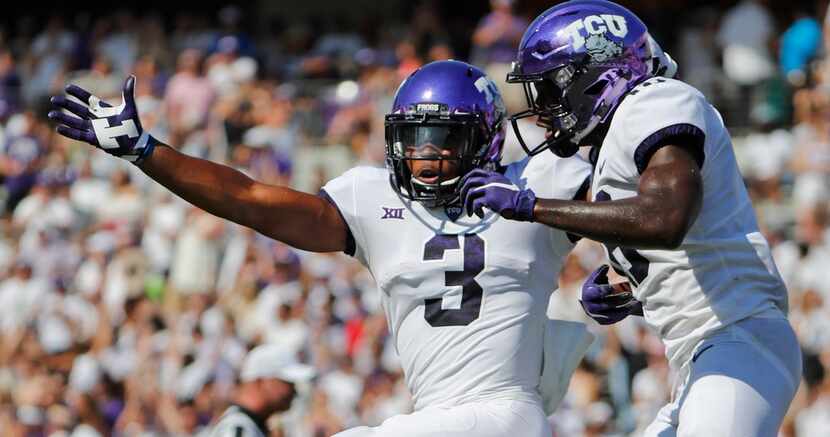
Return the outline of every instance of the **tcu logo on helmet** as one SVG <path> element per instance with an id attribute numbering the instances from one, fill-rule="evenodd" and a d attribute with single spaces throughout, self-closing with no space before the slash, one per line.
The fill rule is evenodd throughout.
<path id="1" fill-rule="evenodd" d="M 505 112 L 504 104 L 499 90 L 496 84 L 484 75 L 475 81 L 474 85 L 478 91 L 484 94 L 487 102 L 495 105 L 497 111 L 501 112 Z"/>
<path id="2" fill-rule="evenodd" d="M 628 33 L 628 26 L 625 17 L 618 15 L 603 14 L 601 15 L 590 15 L 574 21 L 562 30 L 571 39 L 573 47 L 576 51 L 586 45 L 586 36 L 600 35 L 604 35 L 610 32 L 614 36 L 618 38 L 624 38 Z"/>
<path id="3" fill-rule="evenodd" d="M 486 77 L 483 76 L 475 81 L 474 86 L 481 92 L 485 94 L 485 97 L 488 103 L 492 103 L 495 99 L 496 96 L 500 94 L 498 89 L 494 83 Z"/>

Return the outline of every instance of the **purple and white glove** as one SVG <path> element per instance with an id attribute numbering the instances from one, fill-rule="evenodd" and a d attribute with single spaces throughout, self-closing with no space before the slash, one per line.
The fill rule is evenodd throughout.
<path id="1" fill-rule="evenodd" d="M 633 314 L 642 314 L 642 304 L 634 298 L 630 289 L 625 288 L 625 284 L 608 284 L 608 277 L 609 265 L 603 265 L 591 274 L 583 285 L 580 302 L 587 315 L 602 325 L 608 325 L 616 323 Z"/>
<path id="2" fill-rule="evenodd" d="M 80 100 L 80 104 L 64 95 L 51 97 L 51 103 L 56 108 L 47 114 L 50 119 L 59 123 L 56 131 L 65 137 L 94 145 L 110 154 L 127 160 L 136 165 L 140 165 L 152 152 L 157 141 L 142 129 L 134 96 L 135 76 L 130 76 L 124 83 L 121 105 L 114 107 L 76 85 L 68 85 L 65 89 L 66 93 Z M 65 113 L 61 109 L 69 111 L 72 115 Z"/>
<path id="3" fill-rule="evenodd" d="M 487 208 L 508 219 L 520 221 L 533 221 L 533 210 L 537 198 L 531 189 L 521 189 L 499 172 L 476 169 L 466 175 L 462 183 L 460 197 L 469 217 L 474 213 L 482 219 L 484 215 L 483 208 Z"/>

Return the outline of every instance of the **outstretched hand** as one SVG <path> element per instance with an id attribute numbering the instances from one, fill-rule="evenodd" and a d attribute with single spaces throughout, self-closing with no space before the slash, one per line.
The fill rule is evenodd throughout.
<path id="1" fill-rule="evenodd" d="M 134 164 L 139 165 L 151 154 L 156 142 L 142 127 L 135 101 L 134 91 L 136 78 L 131 75 L 125 82 L 122 94 L 122 103 L 118 106 L 113 106 L 87 91 L 75 85 L 69 85 L 64 89 L 68 95 L 78 99 L 81 103 L 72 100 L 65 95 L 53 96 L 50 101 L 55 109 L 48 113 L 49 118 L 58 123 L 57 132 L 68 138 L 88 143 L 118 157 L 128 160 Z"/>

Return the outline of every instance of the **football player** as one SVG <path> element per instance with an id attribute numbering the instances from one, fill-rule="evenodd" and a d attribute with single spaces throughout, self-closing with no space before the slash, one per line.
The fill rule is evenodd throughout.
<path id="1" fill-rule="evenodd" d="M 500 174 L 478 169 L 465 176 L 462 196 L 468 211 L 482 215 L 484 207 L 510 218 L 537 222 L 605 244 L 610 268 L 627 277 L 634 294 L 619 292 L 608 284 L 608 265 L 591 274 L 583 287 L 582 302 L 587 313 L 601 324 L 614 323 L 631 314 L 642 314 L 663 340 L 670 364 L 680 375 L 672 399 L 646 431 L 646 436 L 775 436 L 799 384 L 801 372 L 800 349 L 787 317 L 787 292 L 759 227 L 733 153 L 731 141 L 721 116 L 695 88 L 671 77 L 656 62 L 645 24 L 626 8 L 605 0 L 574 0 L 552 7 L 537 18 L 525 33 L 508 82 L 523 84 L 529 108 L 511 119 L 538 117 L 537 123 L 547 129 L 546 141 L 538 145 L 522 145 L 531 156 L 549 150 L 561 157 L 573 156 L 580 146 L 592 146 L 590 156 L 594 167 L 591 191 L 592 202 L 550 199 L 527 188 L 515 187 Z M 504 208 L 520 201 L 521 209 Z"/>
<path id="2" fill-rule="evenodd" d="M 576 344 L 557 350 L 552 339 L 566 337 L 561 330 L 553 330 L 545 314 L 549 291 L 555 286 L 562 261 L 574 244 L 567 233 L 538 224 L 503 219 L 495 213 L 472 219 L 463 215 L 459 202 L 460 178 L 477 168 L 496 171 L 511 183 L 550 198 L 571 199 L 584 196 L 590 171 L 588 162 L 547 155 L 502 167 L 500 163 L 504 138 L 505 108 L 497 87 L 477 68 L 455 60 L 429 63 L 412 74 L 398 89 L 391 113 L 386 116 L 386 168 L 357 167 L 326 184 L 318 196 L 256 182 L 230 167 L 187 156 L 156 140 L 141 128 L 133 96 L 135 78 L 126 80 L 122 105 L 113 108 L 73 84 L 65 90 L 82 103 L 58 95 L 52 100 L 57 109 L 48 116 L 59 123 L 58 133 L 91 144 L 138 165 L 143 172 L 198 207 L 306 251 L 342 251 L 356 258 L 371 271 L 381 291 L 381 301 L 414 403 L 415 413 L 390 418 L 377 428 L 362 427 L 343 432 L 340 436 L 551 436 L 539 391 L 541 371 L 560 377 L 559 396 L 587 344 Z M 528 211 L 524 198 L 503 210 Z"/>

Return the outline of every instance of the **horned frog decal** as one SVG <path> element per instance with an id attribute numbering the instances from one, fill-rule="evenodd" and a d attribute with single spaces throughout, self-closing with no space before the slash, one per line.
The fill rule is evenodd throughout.
<path id="1" fill-rule="evenodd" d="M 621 45 L 612 41 L 605 36 L 605 34 L 595 34 L 587 37 L 586 42 L 586 49 L 592 61 L 596 63 L 600 62 L 604 62 L 619 56 L 622 54 L 622 49 Z"/>

